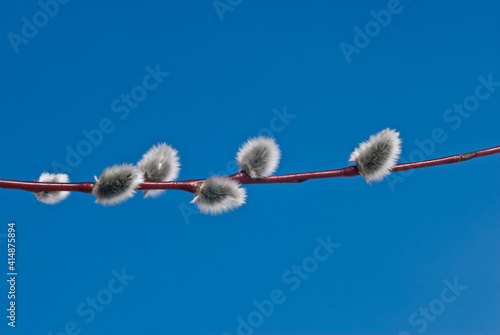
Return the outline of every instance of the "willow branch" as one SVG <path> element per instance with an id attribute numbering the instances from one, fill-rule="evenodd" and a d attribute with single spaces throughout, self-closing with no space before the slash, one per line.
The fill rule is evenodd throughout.
<path id="1" fill-rule="evenodd" d="M 350 166 L 341 169 L 271 176 L 266 178 L 256 179 L 251 178 L 242 171 L 227 177 L 237 181 L 241 184 L 267 184 L 290 183 L 299 183 L 313 179 L 321 179 L 341 177 L 349 177 L 360 176 L 356 166 Z M 94 183 L 92 182 L 70 183 L 45 183 L 34 181 L 26 181 L 8 180 L 0 179 L 0 188 L 22 190 L 31 192 L 50 191 L 67 191 L 87 193 L 91 193 Z M 409 163 L 397 164 L 392 170 L 392 172 L 397 172 L 463 162 L 471 159 L 500 153 L 500 146 L 492 148 L 440 158 Z M 181 190 L 194 193 L 196 189 L 206 179 L 198 179 L 196 180 L 157 182 L 146 181 L 139 185 L 138 190 Z"/>

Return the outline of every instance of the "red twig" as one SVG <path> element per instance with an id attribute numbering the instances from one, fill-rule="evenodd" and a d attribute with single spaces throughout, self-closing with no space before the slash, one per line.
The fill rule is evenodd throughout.
<path id="1" fill-rule="evenodd" d="M 249 177 L 243 172 L 239 172 L 228 177 L 240 182 L 242 184 L 264 184 L 287 183 L 300 183 L 312 179 L 319 179 L 341 177 L 351 177 L 358 176 L 359 172 L 355 166 L 350 166 L 341 169 L 324 171 L 310 172 L 282 175 L 271 176 L 267 178 L 259 179 L 253 179 Z M 30 192 L 49 191 L 71 191 L 76 192 L 91 193 L 94 184 L 93 182 L 71 183 L 48 183 L 24 181 L 8 180 L 0 179 L 0 188 L 25 190 Z M 479 157 L 500 153 L 500 146 L 491 148 L 447 157 L 409 163 L 404 163 L 396 165 L 392 171 L 397 172 L 434 166 L 457 163 Z M 163 189 L 166 190 L 181 190 L 194 193 L 198 185 L 206 179 L 198 179 L 196 180 L 161 182 L 143 182 L 137 189 L 142 190 Z"/>

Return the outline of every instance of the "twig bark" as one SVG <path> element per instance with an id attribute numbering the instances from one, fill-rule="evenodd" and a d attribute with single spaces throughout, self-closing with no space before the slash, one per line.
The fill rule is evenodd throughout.
<path id="1" fill-rule="evenodd" d="M 253 179 L 249 177 L 242 171 L 227 177 L 238 181 L 241 184 L 266 184 L 289 183 L 300 183 L 312 179 L 320 179 L 342 177 L 351 177 L 358 176 L 359 172 L 355 166 L 349 166 L 342 169 L 281 175 L 272 176 L 260 179 Z M 24 190 L 29 192 L 50 191 L 67 191 L 87 193 L 91 193 L 94 183 L 92 182 L 70 183 L 47 183 L 26 181 L 8 180 L 0 179 L 0 188 Z M 457 163 L 480 157 L 496 154 L 500 153 L 500 146 L 467 153 L 429 160 L 398 164 L 392 169 L 392 172 L 398 172 L 441 165 Z M 153 182 L 147 181 L 138 186 L 138 190 L 152 190 L 156 189 L 169 190 L 181 190 L 194 193 L 196 189 L 205 179 L 199 179 L 195 180 L 178 181 L 160 182 Z"/>

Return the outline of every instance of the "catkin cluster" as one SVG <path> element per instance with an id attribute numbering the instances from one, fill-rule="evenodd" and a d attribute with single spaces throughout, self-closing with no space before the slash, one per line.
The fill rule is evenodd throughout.
<path id="1" fill-rule="evenodd" d="M 137 189 L 144 181 L 160 182 L 177 180 L 180 170 L 179 152 L 164 142 L 154 146 L 145 153 L 137 164 L 127 164 L 115 165 L 104 169 L 99 177 L 95 177 L 92 193 L 96 197 L 96 202 L 105 205 L 115 205 L 121 203 L 134 196 Z M 388 128 L 372 136 L 366 141 L 359 144 L 350 157 L 350 162 L 355 163 L 358 171 L 369 184 L 373 181 L 380 181 L 391 172 L 397 161 L 401 152 L 401 140 L 397 131 Z M 247 195 L 246 189 L 236 180 L 228 176 L 212 176 L 199 183 L 194 191 L 194 202 L 202 213 L 215 214 L 223 213 L 239 207 L 245 203 Z M 281 151 L 273 138 L 261 136 L 250 139 L 241 146 L 235 158 L 242 172 L 252 179 L 261 179 L 269 177 L 277 170 L 281 157 Z M 68 196 L 69 192 L 65 191 L 41 191 L 36 193 L 37 199 L 46 204 L 55 204 L 63 200 Z M 42 173 L 39 182 L 62 183 L 69 183 L 69 177 L 65 174 L 58 174 Z M 165 190 L 144 190 L 144 197 L 159 197 Z"/>

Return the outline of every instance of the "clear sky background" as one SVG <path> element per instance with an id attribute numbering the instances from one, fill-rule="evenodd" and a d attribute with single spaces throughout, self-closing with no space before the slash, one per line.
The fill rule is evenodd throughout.
<path id="1" fill-rule="evenodd" d="M 72 181 L 90 181 L 106 167 L 116 163 L 135 163 L 151 145 L 165 141 L 179 150 L 182 164 L 180 179 L 206 178 L 212 174 L 234 173 L 234 155 L 245 140 L 260 133 L 274 136 L 283 151 L 279 174 L 342 168 L 358 143 L 388 126 L 399 130 L 403 139 L 402 161 L 429 159 L 500 145 L 500 4 L 496 1 L 372 1 L 220 1 L 216 10 L 212 1 L 70 1 L 57 7 L 32 0 L 3 2 L 0 9 L 1 99 L 0 179 L 34 180 L 44 171 L 66 170 Z M 142 199 L 141 195 L 113 208 L 95 204 L 92 195 L 75 193 L 57 206 L 39 203 L 30 192 L 0 189 L 0 261 L 3 279 L 7 277 L 6 224 L 13 219 L 17 227 L 17 329 L 7 327 L 8 286 L 4 279 L 0 287 L 0 334 L 258 334 L 500 334 L 499 240 L 500 236 L 500 156 L 492 156 L 463 163 L 394 175 L 386 181 L 368 186 L 362 178 L 343 178 L 286 185 L 249 185 L 247 205 L 224 216 L 204 216 L 191 204 L 192 194 L 171 190 L 158 199 Z M 40 14 L 43 6 L 52 16 Z"/>

